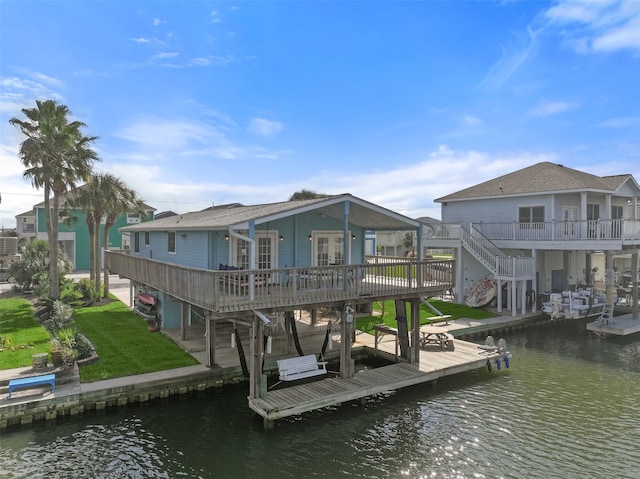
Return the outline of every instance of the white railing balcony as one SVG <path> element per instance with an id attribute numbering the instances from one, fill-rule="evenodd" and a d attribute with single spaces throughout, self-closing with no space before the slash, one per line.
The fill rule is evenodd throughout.
<path id="1" fill-rule="evenodd" d="M 611 241 L 620 241 L 632 244 L 640 244 L 640 220 L 619 219 L 615 220 L 601 220 L 569 221 L 560 221 L 529 223 L 508 222 L 504 223 L 496 223 L 474 222 L 473 226 L 485 237 L 493 241 L 499 240 L 524 241 L 592 241 L 596 240 Z"/>

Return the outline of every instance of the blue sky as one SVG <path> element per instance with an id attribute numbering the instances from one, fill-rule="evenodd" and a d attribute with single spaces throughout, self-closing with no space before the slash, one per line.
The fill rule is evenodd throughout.
<path id="1" fill-rule="evenodd" d="M 88 124 L 85 133 L 101 137 L 94 145 L 102 160 L 95 168 L 121 177 L 157 210 L 192 211 L 227 202 L 257 203 L 281 201 L 303 188 L 325 193 L 350 193 L 406 215 L 441 217 L 436 198 L 541 161 L 551 161 L 599 175 L 630 173 L 640 180 L 640 1 L 373 1 L 90 1 L 56 1 L 0 0 L 0 224 L 15 227 L 15 216 L 43 199 L 23 177 L 17 151 L 23 137 L 7 120 L 22 116 L 21 109 L 34 107 L 36 99 L 54 99 L 70 108 L 74 118 Z"/>

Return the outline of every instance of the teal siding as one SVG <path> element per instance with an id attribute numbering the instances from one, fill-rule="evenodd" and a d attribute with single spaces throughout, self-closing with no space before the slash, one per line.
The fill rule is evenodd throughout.
<path id="1" fill-rule="evenodd" d="M 71 210 L 70 214 L 71 224 L 59 223 L 59 233 L 75 233 L 75 270 L 86 270 L 90 269 L 90 241 L 88 227 L 86 223 L 86 216 L 84 212 L 80 210 Z M 119 216 L 115 223 L 109 230 L 108 247 L 114 249 L 122 249 L 122 236 L 117 229 L 127 225 L 127 219 L 126 214 Z M 44 208 L 37 208 L 37 231 L 40 233 L 46 233 L 45 211 Z M 104 248 L 104 225 L 101 224 L 99 230 L 100 247 Z M 142 221 L 149 221 L 153 219 L 153 212 L 142 218 Z"/>

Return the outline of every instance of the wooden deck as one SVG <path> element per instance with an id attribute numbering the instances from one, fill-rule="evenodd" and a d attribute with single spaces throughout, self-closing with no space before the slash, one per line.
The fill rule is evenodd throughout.
<path id="1" fill-rule="evenodd" d="M 249 407 L 267 422 L 365 397 L 388 391 L 432 381 L 438 378 L 462 372 L 486 367 L 487 360 L 494 362 L 501 355 L 496 352 L 488 352 L 479 348 L 477 344 L 455 339 L 455 351 L 443 350 L 436 346 L 428 346 L 420 350 L 420 364 L 411 364 L 403 362 L 357 372 L 350 380 L 333 377 L 268 391 L 263 398 L 249 398 Z M 378 345 L 383 354 L 394 355 L 393 351 L 384 352 L 384 346 Z M 395 341 L 391 340 L 386 347 L 394 349 Z"/>
<path id="2" fill-rule="evenodd" d="M 402 299 L 440 294 L 453 287 L 452 260 L 405 261 L 324 266 L 309 266 L 293 268 L 276 268 L 257 270 L 212 270 L 192 268 L 112 251 L 105 251 L 105 265 L 110 272 L 129 279 L 133 282 L 164 292 L 176 299 L 219 314 L 231 314 L 259 309 L 264 312 L 288 310 L 317 305 L 328 305 L 348 302 L 356 304 L 385 299 Z"/>

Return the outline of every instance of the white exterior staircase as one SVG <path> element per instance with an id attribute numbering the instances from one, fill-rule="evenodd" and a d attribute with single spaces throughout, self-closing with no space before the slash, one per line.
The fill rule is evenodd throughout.
<path id="1" fill-rule="evenodd" d="M 460 228 L 460 239 L 463 247 L 493 274 L 494 279 L 511 280 L 535 279 L 535 262 L 534 258 L 528 257 L 516 257 L 508 256 L 471 224 L 470 223 L 468 232 L 465 228 Z"/>

